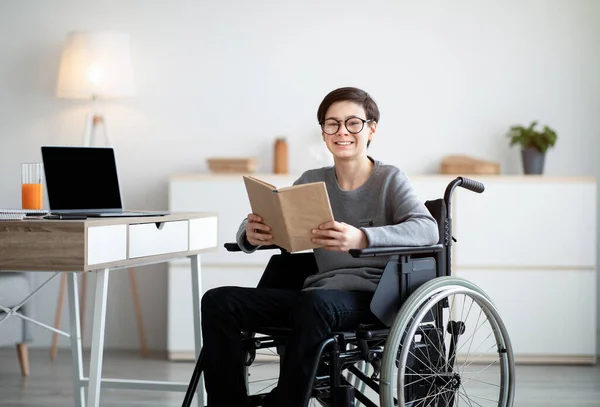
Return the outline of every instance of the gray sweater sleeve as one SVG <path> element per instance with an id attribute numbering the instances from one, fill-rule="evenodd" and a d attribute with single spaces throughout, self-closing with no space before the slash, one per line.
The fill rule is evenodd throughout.
<path id="1" fill-rule="evenodd" d="M 418 199 L 406 174 L 401 171 L 397 171 L 391 175 L 381 187 L 384 200 L 384 209 L 389 212 L 385 216 L 392 220 L 388 225 L 372 227 L 361 227 L 367 238 L 369 247 L 394 246 L 417 246 L 432 245 L 438 243 L 439 235 L 437 223 L 423 203 Z"/>
<path id="2" fill-rule="evenodd" d="M 248 253 L 252 253 L 257 250 L 261 246 L 255 246 L 249 243 L 246 237 L 245 227 L 249 221 L 246 217 L 241 223 L 238 229 L 236 236 L 236 241 L 243 252 Z"/>

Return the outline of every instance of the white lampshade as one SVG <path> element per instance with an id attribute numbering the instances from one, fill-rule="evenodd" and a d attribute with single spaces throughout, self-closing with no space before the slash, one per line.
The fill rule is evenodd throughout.
<path id="1" fill-rule="evenodd" d="M 131 61 L 129 34 L 102 31 L 100 32 L 72 32 L 68 33 L 60 64 L 56 93 L 58 97 L 71 98 L 113 98 L 135 96 L 135 88 L 133 68 Z"/>

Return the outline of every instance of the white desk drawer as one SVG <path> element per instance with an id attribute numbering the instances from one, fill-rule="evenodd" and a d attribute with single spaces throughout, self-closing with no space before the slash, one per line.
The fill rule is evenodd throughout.
<path id="1" fill-rule="evenodd" d="M 189 224 L 189 250 L 197 250 L 214 247 L 217 247 L 218 243 L 218 218 L 216 217 L 209 217 L 194 219 L 190 219 Z"/>
<path id="2" fill-rule="evenodd" d="M 126 259 L 126 255 L 127 225 L 112 225 L 110 226 L 104 226 L 90 227 L 87 231 L 88 235 L 87 240 L 87 265 L 106 263 L 118 261 Z"/>
<path id="3" fill-rule="evenodd" d="M 188 220 L 181 221 L 161 222 L 155 222 L 129 225 L 129 258 L 133 258 L 179 252 L 188 250 Z"/>

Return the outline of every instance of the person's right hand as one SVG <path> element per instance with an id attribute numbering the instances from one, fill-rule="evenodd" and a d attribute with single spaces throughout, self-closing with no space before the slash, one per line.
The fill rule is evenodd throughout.
<path id="1" fill-rule="evenodd" d="M 272 242 L 273 236 L 269 233 L 271 229 L 268 225 L 262 223 L 262 218 L 259 216 L 252 213 L 248 215 L 248 222 L 245 227 L 246 237 L 249 243 L 254 246 L 264 245 L 265 246 L 273 244 Z"/>

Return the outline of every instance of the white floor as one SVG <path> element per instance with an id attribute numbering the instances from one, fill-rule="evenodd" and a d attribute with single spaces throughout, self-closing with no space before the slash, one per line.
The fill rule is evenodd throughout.
<path id="1" fill-rule="evenodd" d="M 50 362 L 48 351 L 30 350 L 31 377 L 24 379 L 20 376 L 15 349 L 3 347 L 0 351 L 0 407 L 61 407 L 73 405 L 73 391 L 71 382 L 70 351 L 60 351 L 56 359 Z M 600 365 L 592 366 L 528 366 L 518 365 L 515 407 L 577 407 L 600 406 Z M 189 381 L 193 368 L 193 363 L 170 362 L 158 357 L 143 359 L 136 352 L 107 352 L 105 356 L 104 377 L 162 380 Z M 184 393 L 106 389 L 101 392 L 101 406 L 112 407 L 138 406 L 155 407 L 181 406 Z M 254 373 L 253 379 L 264 377 L 276 377 L 278 366 L 266 364 Z"/>

